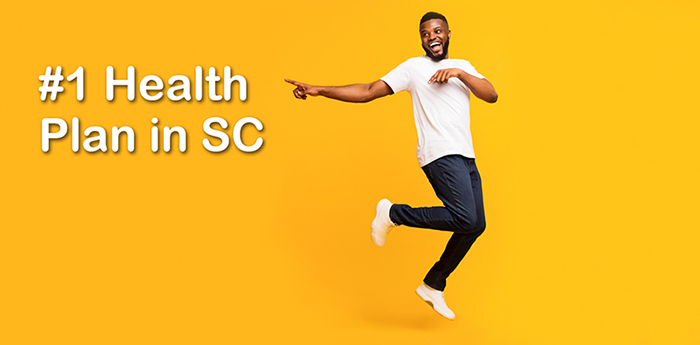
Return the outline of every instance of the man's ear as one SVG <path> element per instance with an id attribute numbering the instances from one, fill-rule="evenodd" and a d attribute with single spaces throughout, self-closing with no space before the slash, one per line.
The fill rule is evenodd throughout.
<path id="1" fill-rule="evenodd" d="M 451 39 L 451 30 L 448 30 L 448 39 Z"/>

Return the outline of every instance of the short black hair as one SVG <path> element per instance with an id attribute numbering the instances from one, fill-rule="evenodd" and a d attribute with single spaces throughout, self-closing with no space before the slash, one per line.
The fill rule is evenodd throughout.
<path id="1" fill-rule="evenodd" d="M 420 25 L 421 25 L 425 22 L 434 19 L 442 19 L 449 28 L 449 25 L 445 16 L 439 13 L 435 12 L 428 12 L 421 18 Z"/>

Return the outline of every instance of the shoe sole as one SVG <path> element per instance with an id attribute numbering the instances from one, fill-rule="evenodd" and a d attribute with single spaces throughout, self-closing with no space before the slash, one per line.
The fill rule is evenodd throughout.
<path id="1" fill-rule="evenodd" d="M 374 236 L 375 229 L 375 225 L 378 221 L 378 219 L 380 215 L 380 206 L 385 199 L 382 199 L 377 205 L 375 209 L 375 217 L 372 222 L 371 227 L 372 231 L 371 232 L 371 239 L 374 245 L 378 247 L 382 247 L 383 245 L 376 242 Z"/>

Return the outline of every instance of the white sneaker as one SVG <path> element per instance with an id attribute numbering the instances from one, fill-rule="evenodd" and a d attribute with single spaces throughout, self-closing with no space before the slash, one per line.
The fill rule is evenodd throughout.
<path id="1" fill-rule="evenodd" d="M 416 293 L 426 302 L 433 307 L 434 310 L 441 315 L 446 318 L 452 320 L 456 317 L 453 311 L 448 308 L 444 299 L 444 295 L 442 291 L 436 290 L 430 287 L 425 284 L 423 284 L 416 289 Z"/>
<path id="2" fill-rule="evenodd" d="M 390 220 L 389 211 L 392 205 L 390 201 L 386 199 L 381 199 L 378 203 L 376 207 L 376 214 L 374 219 L 371 225 L 371 238 L 374 244 L 379 247 L 383 246 L 390 231 L 396 225 Z"/>

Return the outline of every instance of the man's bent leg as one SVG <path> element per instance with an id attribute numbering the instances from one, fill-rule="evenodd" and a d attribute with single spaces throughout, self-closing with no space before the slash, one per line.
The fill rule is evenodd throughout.
<path id="1" fill-rule="evenodd" d="M 446 207 L 433 207 L 413 208 L 407 205 L 393 205 L 390 212 L 391 220 L 397 224 L 415 227 L 451 231 L 455 232 L 449 242 L 440 260 L 433 267 L 424 280 L 427 285 L 438 290 L 444 290 L 447 277 L 458 265 L 478 236 L 485 230 L 485 220 L 480 176 L 476 167 L 474 160 L 459 156 L 445 156 L 427 165 L 423 168 L 437 195 Z"/>
<path id="2" fill-rule="evenodd" d="M 390 212 L 391 221 L 396 224 L 414 227 L 465 233 L 470 233 L 478 226 L 479 216 L 477 209 L 476 200 L 472 186 L 471 171 L 476 169 L 473 159 L 468 158 L 458 155 L 450 155 L 438 159 L 423 167 L 425 173 L 438 197 L 443 203 L 445 207 L 422 207 L 414 208 L 407 205 L 397 204 L 392 205 Z"/>
<path id="3" fill-rule="evenodd" d="M 471 186 L 474 197 L 477 216 L 477 220 L 475 228 L 471 231 L 466 233 L 454 233 L 450 239 L 439 261 L 435 263 L 424 279 L 425 284 L 439 290 L 444 290 L 446 286 L 446 281 L 449 275 L 454 271 L 476 240 L 483 232 L 486 226 L 480 174 L 472 160 L 473 167 L 470 171 Z"/>

